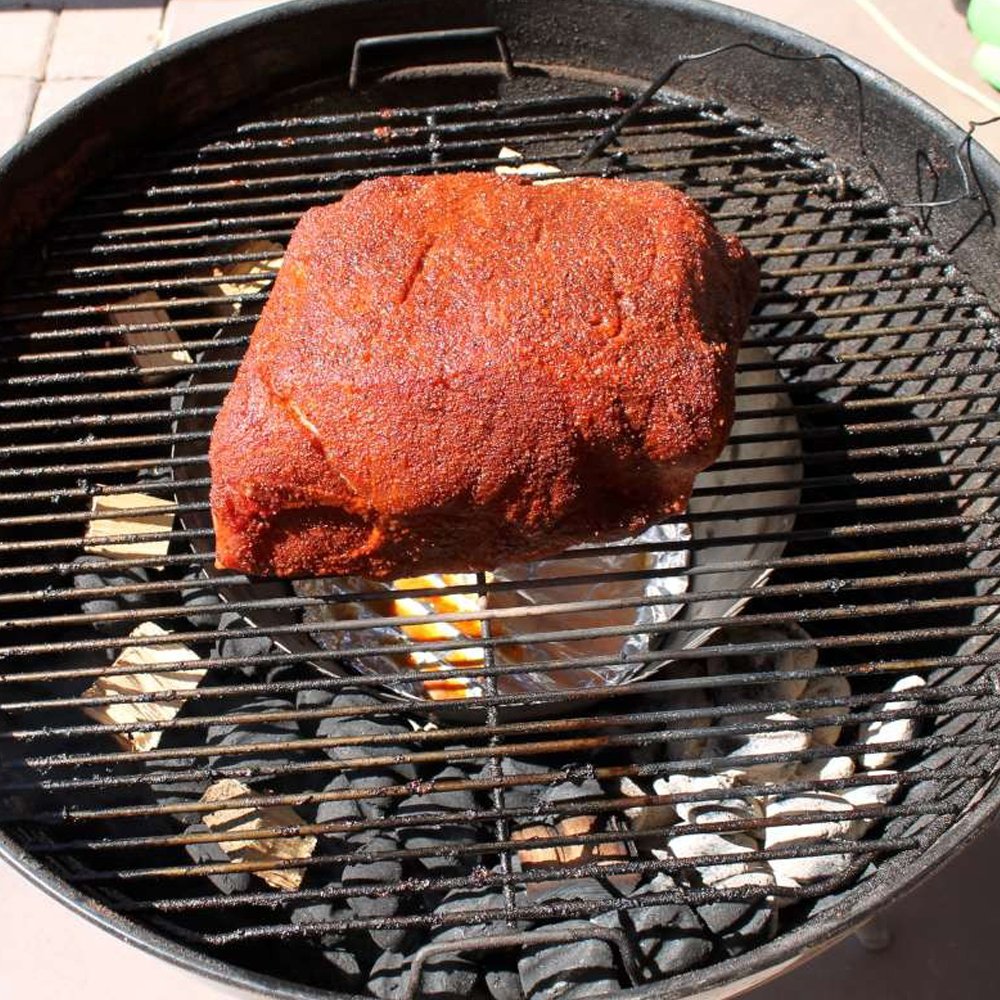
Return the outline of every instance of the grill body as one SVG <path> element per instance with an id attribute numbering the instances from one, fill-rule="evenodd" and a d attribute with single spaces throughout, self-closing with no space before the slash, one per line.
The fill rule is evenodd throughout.
<path id="1" fill-rule="evenodd" d="M 125 639 L 74 631 L 110 621 L 178 621 L 179 567 L 208 561 L 202 455 L 212 411 L 247 333 L 248 311 L 218 323 L 198 296 L 206 267 L 239 264 L 241 239 L 285 239 L 297 213 L 382 170 L 490 169 L 501 141 L 571 171 L 582 148 L 618 117 L 647 82 L 681 55 L 745 42 L 791 59 L 827 53 L 819 44 L 738 13 L 700 3 L 567 3 L 297 3 L 263 12 L 159 54 L 104 85 L 41 128 L 0 164 L 0 249 L 15 277 L 0 299 L 16 365 L 4 391 L 6 520 L 1 565 L 11 620 L 4 645 L 5 799 L 3 853 L 35 881 L 107 928 L 188 967 L 282 997 L 332 996 L 298 976 L 295 953 L 275 958 L 271 976 L 245 959 L 256 942 L 292 938 L 272 916 L 282 905 L 276 895 L 232 924 L 200 922 L 196 891 L 143 887 L 144 842 L 162 846 L 181 829 L 127 826 L 131 810 L 151 819 L 150 803 L 111 791 L 151 758 L 135 755 L 122 768 L 104 734 L 79 733 L 82 690 L 104 668 L 71 657 L 121 652 Z M 868 677 L 919 669 L 932 681 L 914 712 L 927 728 L 900 748 L 911 755 L 903 797 L 878 815 L 877 866 L 840 886 L 800 895 L 809 917 L 788 923 L 773 941 L 672 978 L 635 987 L 635 996 L 679 997 L 732 989 L 838 937 L 942 863 L 994 813 L 995 742 L 994 444 L 996 253 L 990 198 L 1000 187 L 1000 167 L 955 127 L 887 80 L 847 58 L 783 62 L 749 47 L 684 64 L 622 138 L 632 165 L 685 185 L 765 260 L 765 288 L 752 336 L 772 352 L 764 374 L 787 388 L 803 440 L 803 496 L 771 562 L 778 573 L 751 600 L 744 621 L 805 624 L 825 666 L 857 680 L 849 703 L 824 706 L 835 716 L 880 711 L 887 686 Z M 90 496 L 124 492 L 140 470 L 165 467 L 179 510 L 163 579 L 153 576 L 152 604 L 102 620 L 67 593 Z M 144 333 L 176 327 L 195 363 L 194 392 L 123 379 L 127 351 L 87 339 L 107 298 L 157 288 L 169 296 L 188 282 L 189 302 Z M 344 672 L 288 611 L 303 606 L 288 590 L 213 580 L 207 590 L 246 616 L 237 638 L 268 634 L 277 647 L 251 656 L 210 652 L 218 625 L 194 626 L 180 636 L 218 669 L 315 665 Z M 668 703 L 630 731 L 584 697 L 570 704 L 571 743 L 560 763 L 577 780 L 650 764 L 642 749 L 680 726 L 684 712 Z M 500 760 L 513 747 L 557 739 L 554 704 L 535 722 L 508 721 L 496 704 L 465 719 L 469 759 Z M 184 728 L 183 715 L 156 759 L 193 771 L 203 722 Z M 272 696 L 308 674 L 227 674 L 229 686 Z M 502 770 L 481 780 L 497 815 L 492 856 L 510 833 Z M 497 31 L 354 45 L 385 32 L 388 9 L 393 32 L 436 32 L 496 25 Z M 278 790 L 308 797 L 312 748 L 300 741 L 282 782 L 301 763 L 307 779 Z M 621 739 L 619 755 L 592 758 L 585 745 L 591 717 L 598 733 Z M 404 749 L 429 761 L 442 745 L 426 732 Z M 165 424 L 161 411 L 179 397 L 179 417 Z M 650 870 L 631 855 L 620 875 Z M 377 116 L 396 134 L 379 146 Z M 514 56 L 513 80 L 493 56 Z M 724 658 L 735 654 L 706 635 L 710 650 Z M 670 689 L 655 679 L 637 698 Z M 270 765 L 240 772 L 252 784 Z"/>

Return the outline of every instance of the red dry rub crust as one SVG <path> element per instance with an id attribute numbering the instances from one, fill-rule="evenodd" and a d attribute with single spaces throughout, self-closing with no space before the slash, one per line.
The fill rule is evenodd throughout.
<path id="1" fill-rule="evenodd" d="M 630 534 L 685 507 L 695 475 L 717 457 L 732 425 L 735 359 L 757 290 L 758 269 L 739 239 L 720 235 L 699 205 L 664 184 L 587 178 L 543 186 L 480 173 L 439 176 L 382 178 L 360 184 L 338 204 L 312 209 L 301 219 L 239 372 L 215 425 L 210 452 L 218 566 L 260 575 L 357 575 L 381 579 L 428 572 L 468 571 L 551 554 L 574 544 Z"/>

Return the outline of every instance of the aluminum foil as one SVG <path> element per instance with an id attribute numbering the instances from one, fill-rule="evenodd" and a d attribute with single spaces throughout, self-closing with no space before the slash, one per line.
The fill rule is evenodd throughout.
<path id="1" fill-rule="evenodd" d="M 691 648 L 706 642 L 718 628 L 697 628 L 698 619 L 734 617 L 770 574 L 770 564 L 782 554 L 784 536 L 793 526 L 802 473 L 798 427 L 780 377 L 765 349 L 750 346 L 741 350 L 733 435 L 716 464 L 699 477 L 689 505 L 697 547 L 682 547 L 692 539 L 692 527 L 682 519 L 655 526 L 617 546 L 639 542 L 662 546 L 649 552 L 591 555 L 585 545 L 555 559 L 497 568 L 488 579 L 522 583 L 511 589 L 489 589 L 485 598 L 476 594 L 473 575 L 436 576 L 387 585 L 353 577 L 294 582 L 297 595 L 338 599 L 304 611 L 305 623 L 411 616 L 416 625 L 311 632 L 317 645 L 344 652 L 370 646 L 400 646 L 401 653 L 351 658 L 349 663 L 360 672 L 385 677 L 386 687 L 402 697 L 454 702 L 484 694 L 483 666 L 486 661 L 476 612 L 488 607 L 498 613 L 491 620 L 492 636 L 509 640 L 494 647 L 499 694 L 536 694 L 628 682 L 648 676 L 670 664 L 672 650 Z M 552 666 L 572 658 L 604 658 L 603 665 L 517 672 L 524 664 Z M 608 630 L 586 638 L 539 641 L 537 635 L 573 629 Z M 447 612 L 469 614 L 467 623 L 419 623 L 419 618 Z M 627 606 L 574 612 L 569 605 L 583 601 L 620 602 Z M 435 642 L 459 643 L 464 635 L 470 643 L 452 651 L 421 650 L 419 646 Z M 442 589 L 442 597 L 406 598 L 405 589 Z M 351 601 L 342 598 L 386 590 L 387 600 Z M 545 583 L 558 577 L 585 576 L 590 579 L 583 585 Z M 428 674 L 427 680 L 399 682 L 398 675 L 419 670 Z M 636 661 L 635 657 L 658 648 L 664 656 Z M 738 598 L 715 598 L 711 593 L 744 591 Z M 656 628 L 676 619 L 679 626 L 658 634 Z M 638 579 L 616 579 L 614 573 L 641 573 Z M 681 604 L 670 599 L 684 593 L 689 599 Z"/>
<path id="2" fill-rule="evenodd" d="M 634 538 L 603 545 L 602 549 L 645 543 L 662 547 L 652 551 L 594 555 L 587 551 L 598 546 L 582 546 L 555 559 L 499 567 L 486 576 L 491 583 L 518 583 L 516 589 L 489 589 L 485 597 L 472 592 L 477 580 L 472 574 L 433 575 L 384 585 L 356 577 L 295 581 L 295 593 L 308 597 L 344 597 L 353 593 L 387 591 L 386 601 L 341 602 L 305 609 L 304 622 L 429 615 L 455 611 L 473 615 L 487 607 L 500 615 L 491 619 L 492 636 L 505 641 L 495 647 L 494 665 L 514 671 L 497 676 L 497 691 L 503 694 L 532 694 L 620 682 L 638 666 L 621 661 L 650 649 L 651 629 L 674 618 L 684 606 L 670 599 L 687 591 L 690 528 L 684 521 L 656 525 Z M 318 631 L 310 634 L 321 647 L 345 651 L 375 645 L 405 645 L 401 654 L 359 657 L 350 663 L 361 672 L 387 677 L 387 687 L 405 697 L 455 700 L 483 695 L 485 682 L 475 674 L 487 663 L 484 649 L 473 641 L 481 635 L 481 620 L 473 618 L 467 622 L 354 629 L 347 632 Z M 605 666 L 515 672 L 525 663 L 553 664 L 579 657 L 604 657 L 617 661 Z M 560 639 L 538 642 L 533 636 L 574 629 L 609 629 L 612 633 L 581 640 Z M 470 645 L 450 651 L 422 651 L 421 643 L 459 641 L 465 635 Z M 416 670 L 426 671 L 430 677 L 421 683 L 392 684 L 392 677 Z M 591 602 L 633 602 L 633 606 L 572 611 L 573 604 Z M 406 589 L 444 589 L 442 597 L 405 597 Z M 588 576 L 587 584 L 559 583 L 560 578 Z M 642 573 L 639 579 L 614 579 L 615 574 Z M 626 636 L 612 634 L 616 628 L 632 630 Z M 453 588 L 470 588 L 454 594 Z"/>

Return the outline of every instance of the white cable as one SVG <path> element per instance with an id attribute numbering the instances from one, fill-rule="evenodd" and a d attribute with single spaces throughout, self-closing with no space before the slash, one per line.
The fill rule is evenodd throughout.
<path id="1" fill-rule="evenodd" d="M 890 39 L 912 59 L 928 72 L 949 86 L 977 103 L 995 116 L 1000 115 L 1000 101 L 983 94 L 971 85 L 950 73 L 938 64 L 919 48 L 907 39 L 887 16 L 870 0 L 855 0 L 853 1 L 873 19 Z"/>

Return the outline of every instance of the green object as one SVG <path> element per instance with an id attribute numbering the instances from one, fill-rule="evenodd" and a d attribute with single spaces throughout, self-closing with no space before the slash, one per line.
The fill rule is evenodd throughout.
<path id="1" fill-rule="evenodd" d="M 1000 89 L 1000 0 L 971 0 L 967 14 L 969 29 L 980 44 L 973 59 L 973 66 L 977 73 L 993 86 Z"/>

